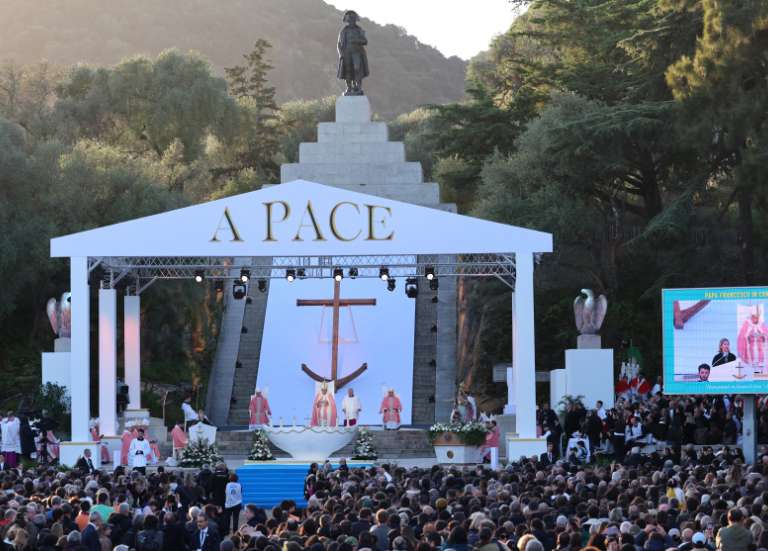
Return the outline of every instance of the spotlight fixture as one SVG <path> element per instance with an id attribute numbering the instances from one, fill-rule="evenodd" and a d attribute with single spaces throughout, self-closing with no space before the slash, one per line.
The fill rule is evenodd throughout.
<path id="1" fill-rule="evenodd" d="M 425 269 L 425 276 L 427 280 L 431 281 L 436 278 L 435 274 L 435 270 L 433 266 L 426 266 Z"/>
<path id="2" fill-rule="evenodd" d="M 296 280 L 296 270 L 292 269 L 287 269 L 286 272 L 286 280 L 290 283 Z"/>
<path id="3" fill-rule="evenodd" d="M 216 280 L 214 284 L 214 288 L 216 292 L 217 293 L 222 293 L 224 289 L 224 282 L 220 280 Z"/>
<path id="4" fill-rule="evenodd" d="M 354 279 L 359 275 L 358 268 L 354 267 L 350 267 L 352 268 L 349 268 L 349 277 L 352 279 Z"/>
<path id="5" fill-rule="evenodd" d="M 257 287 L 260 292 L 265 292 L 267 288 L 267 281 L 264 279 L 259 279 L 257 283 Z"/>
<path id="6" fill-rule="evenodd" d="M 414 299 L 418 296 L 418 282 L 417 278 L 411 277 L 406 279 L 405 286 L 405 292 L 407 297 Z"/>
<path id="7" fill-rule="evenodd" d="M 430 290 L 435 291 L 437 291 L 439 286 L 438 278 L 434 277 L 433 279 L 429 280 L 429 284 Z"/>
<path id="8" fill-rule="evenodd" d="M 239 281 L 234 281 L 232 291 L 234 299 L 239 300 L 243 299 L 247 295 L 246 285 Z"/>
<path id="9" fill-rule="evenodd" d="M 240 281 L 243 283 L 248 283 L 250 279 L 250 270 L 249 270 L 242 268 L 240 272 Z"/>
<path id="10" fill-rule="evenodd" d="M 438 302 L 438 298 L 435 294 L 435 296 L 433 296 L 431 300 L 433 304 L 439 303 Z"/>
<path id="11" fill-rule="evenodd" d="M 204 279 L 205 275 L 203 270 L 196 270 L 194 274 L 194 281 L 197 283 L 202 283 Z"/>
<path id="12" fill-rule="evenodd" d="M 244 325 L 241 329 L 241 333 L 243 334 L 247 334 L 248 332 L 248 328 L 245 326 Z"/>
<path id="13" fill-rule="evenodd" d="M 396 280 L 393 278 L 391 278 L 387 280 L 387 290 L 391 292 L 395 291 L 396 284 Z"/>
<path id="14" fill-rule="evenodd" d="M 430 329 L 431 332 L 436 333 L 438 331 L 438 327 L 437 324 L 433 324 Z"/>
<path id="15" fill-rule="evenodd" d="M 387 281 L 390 277 L 389 273 L 389 269 L 385 267 L 381 267 L 379 270 L 379 278 L 384 281 Z"/>
<path id="16" fill-rule="evenodd" d="M 304 268 L 301 268 L 297 269 L 297 277 L 300 279 L 305 279 L 306 277 L 306 272 Z"/>
<path id="17" fill-rule="evenodd" d="M 343 277 L 343 270 L 340 268 L 334 268 L 333 273 L 333 277 L 336 282 L 338 282 L 342 281 Z"/>

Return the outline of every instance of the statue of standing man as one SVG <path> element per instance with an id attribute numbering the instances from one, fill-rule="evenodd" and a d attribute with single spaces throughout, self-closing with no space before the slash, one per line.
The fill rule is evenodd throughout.
<path id="1" fill-rule="evenodd" d="M 349 10 L 344 13 L 343 21 L 346 25 L 340 32 L 338 40 L 339 63 L 337 77 L 346 81 L 347 88 L 343 95 L 364 95 L 362 87 L 362 80 L 369 75 L 368 61 L 365 49 L 367 42 L 364 30 L 356 24 L 360 18 L 355 11 Z"/>

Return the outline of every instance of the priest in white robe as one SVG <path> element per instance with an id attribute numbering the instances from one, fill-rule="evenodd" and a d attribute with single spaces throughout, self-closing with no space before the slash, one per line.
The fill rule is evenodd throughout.
<path id="1" fill-rule="evenodd" d="M 145 438 L 143 429 L 138 429 L 138 436 L 131 442 L 128 453 L 128 458 L 130 466 L 135 470 L 143 474 L 146 474 L 146 467 L 153 453 L 150 444 Z"/>
<path id="2" fill-rule="evenodd" d="M 356 425 L 361 409 L 361 404 L 359 399 L 355 394 L 353 389 L 349 387 L 347 394 L 342 403 L 342 409 L 345 417 L 344 422 L 344 426 L 348 426 L 351 427 Z"/>
<path id="3" fill-rule="evenodd" d="M 192 406 L 191 401 L 191 397 L 186 397 L 183 402 L 181 408 L 184 415 L 184 430 L 188 429 L 189 424 L 193 423 L 197 421 L 197 413 Z"/>
<path id="4" fill-rule="evenodd" d="M 20 426 L 20 420 L 14 415 L 13 411 L 8 411 L 7 415 L 0 423 L 0 431 L 1 435 L 0 442 L 0 450 L 5 456 L 6 462 L 9 467 L 14 468 L 18 466 L 18 457 L 21 453 Z"/>

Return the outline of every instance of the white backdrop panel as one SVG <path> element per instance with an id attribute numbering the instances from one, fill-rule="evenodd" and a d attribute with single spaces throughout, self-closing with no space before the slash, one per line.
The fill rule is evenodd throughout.
<path id="1" fill-rule="evenodd" d="M 395 387 L 403 404 L 402 423 L 411 423 L 412 380 L 415 309 L 415 301 L 406 297 L 403 288 L 404 280 L 398 279 L 395 292 L 387 291 L 386 284 L 377 279 L 344 279 L 341 284 L 341 298 L 376 298 L 377 306 L 358 306 L 340 309 L 339 377 L 355 370 L 366 361 L 369 369 L 336 394 L 339 424 L 343 419 L 341 403 L 350 385 L 360 399 L 363 408 L 360 424 L 380 424 L 379 406 L 382 398 L 382 387 L 386 385 Z M 297 424 L 308 424 L 314 392 L 314 382 L 299 367 L 303 362 L 320 375 L 330 377 L 331 351 L 332 307 L 297 307 L 296 299 L 333 299 L 333 279 L 302 279 L 291 283 L 281 279 L 273 279 L 270 284 L 257 385 L 268 390 L 274 425 L 282 417 L 284 423 L 290 424 L 295 416 Z"/>

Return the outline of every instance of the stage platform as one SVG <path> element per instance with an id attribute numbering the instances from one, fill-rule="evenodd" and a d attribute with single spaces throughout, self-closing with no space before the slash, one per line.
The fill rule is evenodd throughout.
<path id="1" fill-rule="evenodd" d="M 379 426 L 369 427 L 364 427 L 374 435 L 374 444 L 380 461 L 414 458 L 435 458 L 434 449 L 429 441 L 427 429 L 419 427 L 408 427 L 404 426 L 397 430 L 384 430 Z M 217 432 L 216 443 L 220 453 L 227 459 L 245 459 L 250 451 L 253 443 L 253 434 L 244 427 L 233 430 L 227 430 L 235 427 L 227 427 L 221 429 Z M 354 441 L 347 446 L 332 453 L 331 457 L 336 458 L 353 456 Z M 270 443 L 270 448 L 274 456 L 278 459 L 291 459 L 286 453 Z"/>
<path id="2" fill-rule="evenodd" d="M 247 462 L 240 467 L 236 471 L 243 489 L 243 503 L 253 503 L 268 510 L 286 499 L 294 500 L 299 508 L 305 508 L 307 504 L 303 494 L 304 481 L 309 470 L 310 462 L 306 462 L 286 460 L 259 462 Z M 368 468 L 374 464 L 369 461 L 348 461 L 349 469 L 360 468 Z M 334 468 L 338 468 L 338 463 L 333 463 Z"/>

